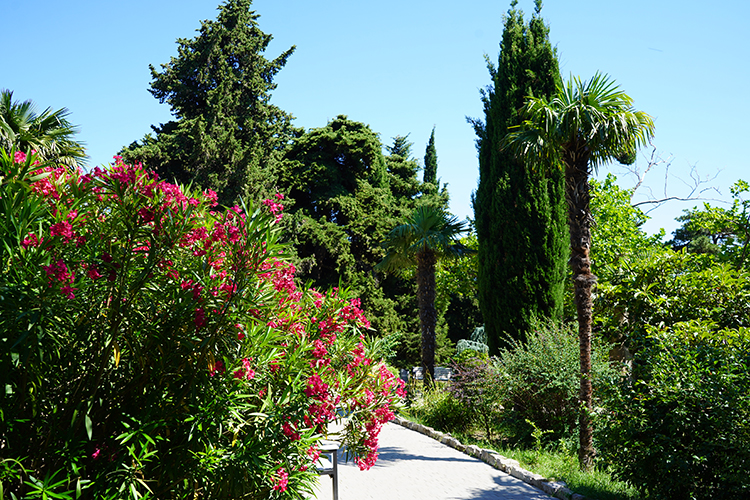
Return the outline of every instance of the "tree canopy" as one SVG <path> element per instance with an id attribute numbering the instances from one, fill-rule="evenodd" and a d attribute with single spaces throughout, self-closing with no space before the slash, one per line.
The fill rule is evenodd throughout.
<path id="1" fill-rule="evenodd" d="M 734 199 L 730 208 L 715 207 L 705 202 L 702 207 L 685 210 L 676 220 L 683 223 L 673 234 L 674 238 L 670 243 L 674 249 L 685 249 L 689 252 L 710 254 L 716 256 L 720 261 L 729 262 L 738 267 L 743 267 L 747 265 L 750 248 L 750 200 L 744 199 L 750 191 L 750 185 L 745 181 L 739 180 L 729 188 Z"/>
<path id="2" fill-rule="evenodd" d="M 437 157 L 437 153 L 435 143 L 435 128 L 433 127 L 425 152 L 424 161 L 424 169 L 423 182 L 426 184 L 433 184 L 437 190 L 438 179 L 437 181 L 437 170 L 438 166 Z"/>
<path id="3" fill-rule="evenodd" d="M 159 126 L 152 126 L 153 132 L 124 149 L 122 154 L 126 161 L 141 161 L 164 177 L 184 183 L 192 182 L 204 188 L 217 191 L 220 204 L 231 205 L 241 197 L 257 198 L 271 193 L 275 188 L 278 176 L 278 164 L 282 154 L 294 132 L 290 115 L 270 103 L 271 92 L 275 89 L 274 79 L 294 50 L 294 46 L 270 61 L 263 56 L 272 38 L 258 27 L 258 15 L 250 10 L 252 0 L 228 0 L 218 8 L 218 19 L 202 21 L 198 36 L 192 39 L 178 38 L 178 54 L 158 70 L 150 66 L 152 79 L 150 92 L 162 103 L 170 104 L 175 119 Z"/>
<path id="4" fill-rule="evenodd" d="M 380 242 L 401 217 L 412 210 L 421 186 L 416 178 L 417 164 L 409 158 L 409 145 L 405 138 L 394 139 L 393 153 L 385 158 L 379 136 L 366 125 L 340 114 L 323 127 L 311 129 L 296 139 L 284 156 L 283 175 L 279 180 L 279 188 L 288 195 L 286 206 L 289 215 L 283 220 L 296 253 L 300 278 L 321 289 L 343 285 L 349 287 L 361 297 L 363 308 L 372 320 L 373 327 L 384 334 L 405 330 L 408 319 L 405 308 L 414 310 L 403 297 L 410 295 L 399 279 L 384 277 L 373 270 L 384 254 Z"/>

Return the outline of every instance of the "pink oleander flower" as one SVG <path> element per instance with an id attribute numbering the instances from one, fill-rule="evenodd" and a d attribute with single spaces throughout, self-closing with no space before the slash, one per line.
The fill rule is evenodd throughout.
<path id="1" fill-rule="evenodd" d="M 224 364 L 222 360 L 219 360 L 214 363 L 213 367 L 209 369 L 209 376 L 212 377 L 216 375 L 217 374 L 221 375 L 221 374 L 225 373 L 225 368 Z"/>
<path id="2" fill-rule="evenodd" d="M 58 259 L 57 261 L 53 263 L 48 266 L 41 266 L 46 273 L 48 277 L 54 277 L 57 281 L 65 283 L 73 281 L 73 276 L 70 274 L 66 265 L 62 259 Z"/>
<path id="3" fill-rule="evenodd" d="M 24 248 L 35 247 L 40 246 L 43 242 L 45 238 L 38 239 L 36 235 L 30 232 L 27 237 L 23 240 L 22 245 Z"/>
<path id="4" fill-rule="evenodd" d="M 272 479 L 274 483 L 273 490 L 277 491 L 286 492 L 288 485 L 288 474 L 283 467 L 277 470 L 277 476 L 274 476 Z"/>
<path id="5" fill-rule="evenodd" d="M 320 359 L 324 357 L 328 352 L 326 346 L 323 342 L 319 340 L 315 340 L 314 343 L 313 357 Z"/>
<path id="6" fill-rule="evenodd" d="M 237 379 L 241 379 L 252 380 L 255 376 L 255 371 L 251 367 L 251 359 L 243 358 L 242 363 L 243 366 L 234 371 L 233 377 Z"/>
<path id="7" fill-rule="evenodd" d="M 244 332 L 243 326 L 239 323 L 238 323 L 234 325 L 239 331 L 238 330 L 237 337 L 239 341 L 240 341 L 244 340 L 246 336 Z"/>
<path id="8" fill-rule="evenodd" d="M 275 216 L 275 224 L 281 221 L 283 216 L 283 212 L 284 206 L 280 203 L 271 199 L 267 199 L 263 201 L 264 205 L 268 207 L 271 214 Z M 275 196 L 278 201 L 285 199 L 283 195 L 278 192 Z"/>
<path id="9" fill-rule="evenodd" d="M 50 234 L 52 237 L 57 236 L 61 236 L 67 244 L 73 237 L 73 233 L 71 224 L 67 221 L 63 221 L 58 223 L 54 224 L 50 227 Z"/>
<path id="10" fill-rule="evenodd" d="M 308 448 L 307 453 L 308 457 L 314 462 L 318 460 L 321 454 L 320 450 L 313 445 Z"/>
<path id="11" fill-rule="evenodd" d="M 374 466 L 377 460 L 378 454 L 377 452 L 371 452 L 364 458 L 359 457 L 355 458 L 355 462 L 358 466 L 360 470 L 364 471 L 368 470 Z"/>
<path id="12" fill-rule="evenodd" d="M 90 279 L 95 280 L 96 280 L 102 277 L 97 268 L 94 264 L 88 267 L 87 273 Z"/>
<path id="13" fill-rule="evenodd" d="M 282 429 L 283 433 L 293 441 L 300 440 L 301 436 L 292 425 L 288 422 L 284 422 L 282 425 Z"/>
<path id="14" fill-rule="evenodd" d="M 197 328 L 200 328 L 206 325 L 206 321 L 205 312 L 202 308 L 196 308 L 195 311 L 195 319 L 194 321 Z"/>
<path id="15" fill-rule="evenodd" d="M 208 207 L 213 207 L 217 206 L 217 202 L 218 196 L 216 192 L 210 189 L 209 189 L 204 192 L 204 196 L 208 202 Z"/>
<path id="16" fill-rule="evenodd" d="M 144 223 L 146 223 L 154 221 L 154 212 L 152 209 L 146 208 L 144 207 L 139 210 L 138 213 Z"/>
<path id="17" fill-rule="evenodd" d="M 304 390 L 305 394 L 309 397 L 318 397 L 324 396 L 327 392 L 329 388 L 328 384 L 324 383 L 318 374 L 313 374 L 308 380 L 306 389 Z"/>

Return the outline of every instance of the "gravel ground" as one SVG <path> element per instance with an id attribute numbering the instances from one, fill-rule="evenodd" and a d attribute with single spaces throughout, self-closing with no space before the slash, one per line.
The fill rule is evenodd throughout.
<path id="1" fill-rule="evenodd" d="M 552 498 L 541 491 L 477 459 L 464 454 L 427 436 L 390 422 L 384 426 L 380 434 L 380 454 L 376 465 L 368 471 L 360 471 L 352 461 L 344 462 L 344 452 L 339 451 L 339 500 L 457 500 L 548 500 Z M 327 476 L 321 476 L 316 500 L 330 500 L 332 496 L 331 479 Z"/>

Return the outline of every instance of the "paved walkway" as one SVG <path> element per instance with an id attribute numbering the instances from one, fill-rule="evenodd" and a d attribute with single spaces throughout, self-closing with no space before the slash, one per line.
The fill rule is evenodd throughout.
<path id="1" fill-rule="evenodd" d="M 406 500 L 551 500 L 543 492 L 477 459 L 464 454 L 427 436 L 390 422 L 380 432 L 380 453 L 376 465 L 368 471 L 360 471 L 353 461 L 344 462 L 344 453 L 339 451 L 339 500 L 388 500 L 395 499 Z M 332 498 L 331 479 L 322 475 L 316 500 L 328 500 Z"/>

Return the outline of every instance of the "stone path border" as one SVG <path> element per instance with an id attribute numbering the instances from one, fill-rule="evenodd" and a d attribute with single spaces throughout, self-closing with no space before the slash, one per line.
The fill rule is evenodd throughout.
<path id="1" fill-rule="evenodd" d="M 500 470 L 545 492 L 545 493 L 561 500 L 593 500 L 589 498 L 574 492 L 567 488 L 565 483 L 550 481 L 542 476 L 521 468 L 518 461 L 504 457 L 495 451 L 478 447 L 474 445 L 465 445 L 449 434 L 438 431 L 430 427 L 407 420 L 397 415 L 393 422 L 406 428 L 419 432 L 472 457 L 479 459 L 495 468 Z"/>

